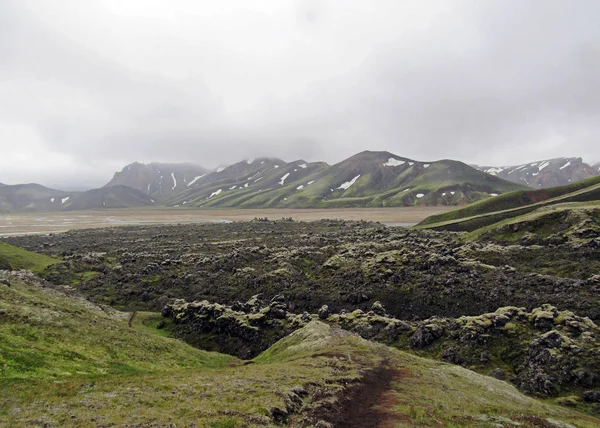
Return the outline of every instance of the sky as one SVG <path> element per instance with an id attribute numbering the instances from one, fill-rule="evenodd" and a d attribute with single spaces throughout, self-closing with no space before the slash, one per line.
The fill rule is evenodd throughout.
<path id="1" fill-rule="evenodd" d="M 448 158 L 485 165 L 510 165 L 562 156 L 578 156 L 589 162 L 600 161 L 600 2 L 596 0 L 218 0 L 0 0 L 0 183 L 36 182 L 54 187 L 77 190 L 106 184 L 117 170 L 132 162 L 193 162 L 211 168 L 258 156 L 336 163 L 362 150 L 386 150 L 403 157 L 426 161 Z"/>

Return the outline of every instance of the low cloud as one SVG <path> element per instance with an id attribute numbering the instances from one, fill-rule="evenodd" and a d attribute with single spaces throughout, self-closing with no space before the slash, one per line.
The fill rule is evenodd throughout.
<path id="1" fill-rule="evenodd" d="M 422 2 L 380 1 L 226 1 L 214 3 L 186 1 L 80 1 L 7 0 L 0 5 L 0 183 L 35 182 L 62 187 L 89 187 L 105 184 L 115 170 L 132 161 L 194 162 L 210 167 L 257 156 L 337 162 L 361 150 L 388 150 L 403 156 L 426 160 L 450 158 L 481 164 L 511 164 L 559 156 L 581 156 L 591 161 L 600 160 L 597 148 L 600 129 L 600 9 L 595 1 L 526 0 L 521 2 L 439 1 Z"/>

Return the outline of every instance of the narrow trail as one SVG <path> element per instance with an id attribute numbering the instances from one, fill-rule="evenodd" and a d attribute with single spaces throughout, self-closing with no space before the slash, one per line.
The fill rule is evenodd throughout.
<path id="1" fill-rule="evenodd" d="M 330 421 L 335 427 L 358 428 L 386 428 L 395 426 L 399 422 L 406 422 L 410 419 L 393 413 L 390 411 L 396 403 L 396 399 L 391 388 L 392 383 L 399 380 L 406 375 L 399 370 L 390 367 L 387 361 L 381 364 L 378 368 L 367 374 L 363 380 L 346 398 L 339 412 Z"/>
<path id="2" fill-rule="evenodd" d="M 128 322 L 128 324 L 129 328 L 133 328 L 133 324 L 137 315 L 137 311 L 134 311 L 130 316 Z"/>

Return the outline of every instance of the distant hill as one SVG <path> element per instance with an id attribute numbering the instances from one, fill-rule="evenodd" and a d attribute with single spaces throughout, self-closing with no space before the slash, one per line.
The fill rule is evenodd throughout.
<path id="1" fill-rule="evenodd" d="M 14 270 L 25 269 L 38 272 L 53 264 L 61 262 L 62 261 L 45 255 L 36 253 L 17 247 L 8 244 L 0 241 L 0 270 Z"/>
<path id="2" fill-rule="evenodd" d="M 20 184 L 20 185 L 0 186 L 0 212 L 52 212 L 56 211 L 135 207 L 151 206 L 157 204 L 151 197 L 135 189 L 124 186 L 105 187 L 82 192 L 69 192 L 48 188 L 38 184 Z"/>
<path id="3" fill-rule="evenodd" d="M 76 194 L 64 203 L 63 210 L 81 210 L 111 208 L 125 208 L 150 206 L 155 205 L 155 201 L 148 195 L 138 190 L 121 185 L 99 188 Z"/>
<path id="4" fill-rule="evenodd" d="M 593 166 L 583 162 L 582 158 L 574 158 L 557 158 L 513 166 L 494 167 L 492 166 L 480 166 L 474 165 L 474 167 L 489 174 L 517 183 L 529 186 L 535 188 L 545 188 L 565 185 L 598 175 L 600 175 L 600 163 Z"/>
<path id="5" fill-rule="evenodd" d="M 31 184 L 7 185 L 0 186 L 0 212 L 29 211 L 35 212 L 46 211 L 57 211 L 61 209 L 63 203 L 67 201 L 74 193 L 53 189 L 37 184 L 29 183 Z"/>
<path id="6" fill-rule="evenodd" d="M 111 180 L 103 187 L 111 187 L 119 185 L 127 186 L 140 191 L 150 196 L 157 201 L 162 199 L 170 195 L 183 191 L 208 172 L 207 169 L 199 165 L 183 163 L 154 163 L 146 164 L 135 162 L 124 167 L 120 172 L 116 172 Z"/>
<path id="7" fill-rule="evenodd" d="M 417 227 L 431 228 L 438 230 L 465 231 L 472 231 L 497 222 L 529 213 L 541 207 L 571 202 L 587 202 L 600 201 L 600 175 L 568 185 L 545 189 L 522 191 L 517 191 L 479 202 L 462 208 L 426 218 Z"/>
<path id="8" fill-rule="evenodd" d="M 244 161 L 208 174 L 195 182 L 193 186 L 165 200 L 167 206 L 184 206 L 247 208 L 259 207 L 288 208 L 409 206 L 414 205 L 450 205 L 463 204 L 525 187 L 479 171 L 461 162 L 449 160 L 422 162 L 398 156 L 388 152 L 364 151 L 332 166 L 322 162 L 309 163 L 302 160 L 287 163 L 279 159 L 266 158 Z"/>

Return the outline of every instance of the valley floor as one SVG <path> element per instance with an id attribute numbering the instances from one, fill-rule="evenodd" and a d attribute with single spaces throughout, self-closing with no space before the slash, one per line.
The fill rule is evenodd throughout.
<path id="1" fill-rule="evenodd" d="M 14 235 L 63 232 L 69 230 L 128 225 L 205 223 L 252 220 L 256 217 L 274 219 L 291 217 L 295 220 L 304 221 L 327 219 L 360 220 L 375 221 L 398 226 L 411 226 L 432 215 L 443 213 L 453 208 L 444 206 L 423 207 L 419 207 L 326 209 L 157 209 L 134 209 L 37 213 L 16 213 L 0 214 L 0 236 L 10 236 Z"/>

